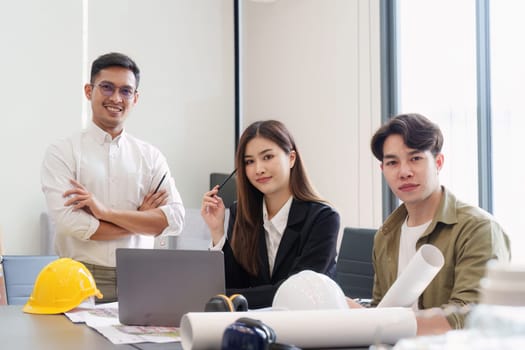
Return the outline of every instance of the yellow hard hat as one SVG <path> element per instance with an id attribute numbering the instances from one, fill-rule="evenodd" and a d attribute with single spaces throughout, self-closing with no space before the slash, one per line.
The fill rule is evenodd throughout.
<path id="1" fill-rule="evenodd" d="M 50 263 L 42 269 L 36 279 L 32 293 L 28 301 L 23 308 L 24 312 L 36 314 L 56 314 L 66 312 L 78 306 L 88 297 L 94 296 L 102 298 L 100 291 L 96 288 L 96 284 L 90 271 L 81 263 L 75 260 L 68 258 L 60 258 Z"/>

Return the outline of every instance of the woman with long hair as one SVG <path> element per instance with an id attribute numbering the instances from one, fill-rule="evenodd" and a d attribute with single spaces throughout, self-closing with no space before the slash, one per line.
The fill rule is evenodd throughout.
<path id="1" fill-rule="evenodd" d="M 340 221 L 338 213 L 319 197 L 309 180 L 299 152 L 291 134 L 281 122 L 273 120 L 257 121 L 247 127 L 240 139 L 235 160 L 236 170 L 237 200 L 230 208 L 230 215 L 227 233 L 224 232 L 225 209 L 223 201 L 218 195 L 219 190 L 218 185 L 204 194 L 201 213 L 211 233 L 213 248 L 224 252 L 226 289 L 228 294 L 240 293 L 247 297 L 250 309 L 271 306 L 275 292 L 281 283 L 291 275 L 304 270 L 312 270 L 333 277 L 335 270 L 336 247 Z"/>

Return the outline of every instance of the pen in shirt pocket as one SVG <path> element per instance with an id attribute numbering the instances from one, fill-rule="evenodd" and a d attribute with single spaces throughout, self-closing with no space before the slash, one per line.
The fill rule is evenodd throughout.
<path id="1" fill-rule="evenodd" d="M 165 178 L 167 174 L 167 171 L 162 177 L 159 183 L 156 188 L 155 187 L 154 193 L 157 193 L 160 187 L 165 179 Z"/>

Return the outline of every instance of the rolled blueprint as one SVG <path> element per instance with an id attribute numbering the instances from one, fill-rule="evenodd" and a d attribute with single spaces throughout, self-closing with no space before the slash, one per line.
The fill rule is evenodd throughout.
<path id="1" fill-rule="evenodd" d="M 243 316 L 259 320 L 271 327 L 275 332 L 279 343 L 293 344 L 300 347 L 309 348 L 323 348 L 357 346 L 366 346 L 378 342 L 390 344 L 395 344 L 399 339 L 416 335 L 417 328 L 415 316 L 413 310 L 404 308 L 364 309 L 349 309 L 278 311 L 218 312 L 191 312 L 184 315 L 181 320 L 181 343 L 184 350 L 220 349 L 223 333 L 225 328 Z"/>
<path id="2" fill-rule="evenodd" d="M 442 267 L 444 263 L 444 258 L 440 250 L 436 247 L 430 244 L 426 244 L 421 246 L 391 287 L 389 289 L 378 305 L 378 307 L 410 307 L 416 302 L 421 294 L 430 283 Z"/>

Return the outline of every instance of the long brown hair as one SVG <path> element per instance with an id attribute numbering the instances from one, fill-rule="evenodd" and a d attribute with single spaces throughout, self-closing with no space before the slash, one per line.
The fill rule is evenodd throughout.
<path id="1" fill-rule="evenodd" d="M 258 274 L 259 266 L 257 245 L 260 231 L 263 225 L 262 209 L 263 193 L 256 189 L 247 178 L 244 160 L 246 147 L 249 141 L 257 137 L 261 137 L 271 141 L 278 145 L 287 155 L 294 150 L 296 154 L 295 164 L 291 170 L 289 183 L 291 192 L 294 198 L 303 201 L 325 202 L 316 192 L 309 179 L 293 137 L 283 123 L 275 120 L 268 120 L 254 122 L 246 128 L 240 139 L 236 154 L 235 162 L 237 170 L 237 213 L 233 228 L 231 245 L 236 258 L 246 271 L 253 275 Z"/>

